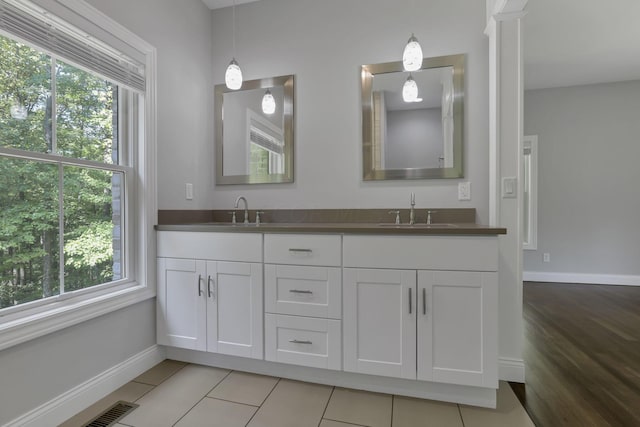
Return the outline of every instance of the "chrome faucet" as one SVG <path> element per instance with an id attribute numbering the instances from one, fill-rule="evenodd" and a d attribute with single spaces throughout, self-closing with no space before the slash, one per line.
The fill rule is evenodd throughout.
<path id="1" fill-rule="evenodd" d="M 414 209 L 415 205 L 415 193 L 412 192 L 411 195 L 410 202 L 411 206 L 410 211 L 409 224 L 411 225 L 415 224 L 415 213 Z"/>
<path id="2" fill-rule="evenodd" d="M 246 198 L 242 196 L 240 196 L 236 199 L 235 204 L 235 209 L 238 209 L 239 203 L 241 200 L 244 201 L 244 223 L 247 224 L 249 223 L 249 217 L 248 204 Z"/>

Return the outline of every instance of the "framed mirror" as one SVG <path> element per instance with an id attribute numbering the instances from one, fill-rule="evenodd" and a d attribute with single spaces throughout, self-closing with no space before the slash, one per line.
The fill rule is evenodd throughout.
<path id="1" fill-rule="evenodd" d="M 402 61 L 361 66 L 362 110 L 363 180 L 383 180 L 457 178 L 463 177 L 464 81 L 465 56 L 461 54 L 423 59 L 422 69 L 410 73 L 403 70 Z M 409 76 L 415 83 L 417 94 L 403 90 Z"/>
<path id="2" fill-rule="evenodd" d="M 241 89 L 235 91 L 228 89 L 225 84 L 215 85 L 215 107 L 216 185 L 244 184 L 284 183 L 293 182 L 294 128 L 294 75 L 288 75 L 243 82 Z"/>

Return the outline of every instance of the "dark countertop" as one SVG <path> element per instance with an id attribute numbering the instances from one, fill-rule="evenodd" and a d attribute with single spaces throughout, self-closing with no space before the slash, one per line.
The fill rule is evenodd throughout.
<path id="1" fill-rule="evenodd" d="M 428 225 L 423 223 L 411 225 L 406 224 L 396 225 L 392 223 L 379 224 L 375 223 L 263 223 L 259 225 L 253 224 L 208 222 L 210 223 L 193 223 L 156 225 L 155 229 L 159 231 L 215 232 L 244 232 L 277 233 L 325 233 L 358 234 L 399 235 L 498 235 L 507 233 L 507 229 L 469 223 L 448 223 L 444 224 L 438 223 Z"/>

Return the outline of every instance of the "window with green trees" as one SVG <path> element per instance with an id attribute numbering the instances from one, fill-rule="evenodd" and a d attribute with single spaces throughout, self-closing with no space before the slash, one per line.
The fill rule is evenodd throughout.
<path id="1" fill-rule="evenodd" d="M 0 37 L 0 309 L 60 297 L 89 288 L 113 283 L 126 278 L 127 270 L 125 251 L 126 231 L 127 181 L 134 176 L 128 162 L 126 138 L 120 137 L 128 127 L 126 109 L 138 98 L 134 92 L 4 35 Z"/>

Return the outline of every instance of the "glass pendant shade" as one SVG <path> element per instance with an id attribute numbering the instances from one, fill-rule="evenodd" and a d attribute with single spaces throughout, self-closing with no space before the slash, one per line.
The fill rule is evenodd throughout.
<path id="1" fill-rule="evenodd" d="M 274 113 L 276 109 L 276 103 L 274 98 L 269 89 L 267 89 L 262 99 L 262 110 L 264 114 L 270 115 Z"/>
<path id="2" fill-rule="evenodd" d="M 412 102 L 416 102 L 418 99 L 418 88 L 417 84 L 410 74 L 403 86 L 402 93 L 403 101 L 408 103 Z"/>
<path id="3" fill-rule="evenodd" d="M 225 77 L 225 83 L 228 89 L 233 90 L 237 90 L 241 88 L 243 80 L 242 72 L 235 58 L 233 58 L 226 70 Z"/>
<path id="4" fill-rule="evenodd" d="M 403 66 L 405 71 L 416 71 L 422 68 L 423 57 L 423 53 L 420 45 L 416 37 L 412 34 L 408 41 L 403 53 Z"/>

